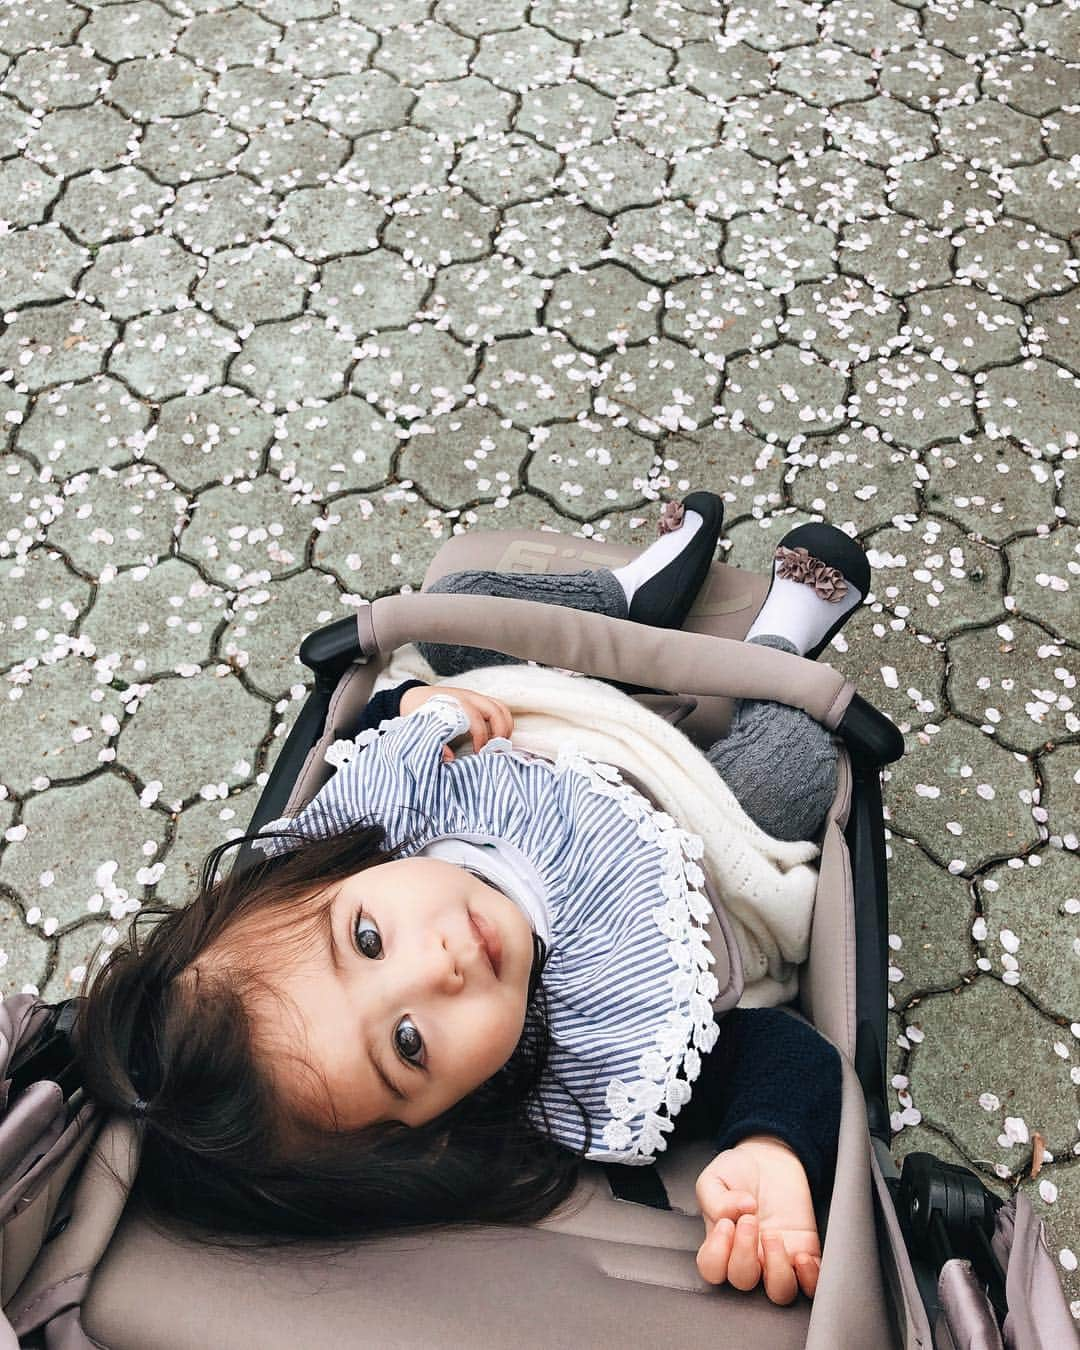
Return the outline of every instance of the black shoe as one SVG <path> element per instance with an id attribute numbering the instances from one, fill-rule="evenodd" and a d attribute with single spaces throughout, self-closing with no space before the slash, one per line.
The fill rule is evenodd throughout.
<path id="1" fill-rule="evenodd" d="M 802 555 L 806 555 L 811 571 L 804 577 L 792 576 L 788 579 L 805 580 L 821 593 L 820 588 L 834 586 L 836 578 L 827 576 L 827 570 L 835 569 L 846 584 L 860 594 L 860 603 L 842 613 L 816 645 L 805 653 L 805 659 L 816 659 L 839 630 L 858 609 L 869 593 L 871 581 L 871 569 L 863 549 L 856 541 L 835 526 L 822 522 L 810 522 L 794 528 L 782 538 L 774 555 L 774 563 L 783 557 L 780 550 L 799 551 L 799 558 L 792 560 L 796 571 L 804 570 Z M 779 569 L 774 566 L 772 579 L 762 607 L 767 602 Z"/>
<path id="2" fill-rule="evenodd" d="M 635 591 L 628 613 L 629 620 L 656 627 L 680 628 L 691 609 L 712 565 L 723 523 L 724 503 L 721 497 L 709 492 L 694 492 L 684 499 L 681 509 L 694 511 L 702 517 L 703 523 L 687 546 L 664 568 Z"/>

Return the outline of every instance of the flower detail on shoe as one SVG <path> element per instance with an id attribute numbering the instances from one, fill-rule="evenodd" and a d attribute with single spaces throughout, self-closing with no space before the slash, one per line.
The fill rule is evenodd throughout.
<path id="1" fill-rule="evenodd" d="M 663 504 L 657 531 L 658 537 L 662 537 L 681 528 L 685 515 L 685 506 L 680 502 L 669 501 Z"/>
<path id="2" fill-rule="evenodd" d="M 803 547 L 788 548 L 781 545 L 776 548 L 774 559 L 780 563 L 777 577 L 810 585 L 821 599 L 835 604 L 847 594 L 848 585 L 843 575 L 839 570 L 814 557 Z"/>

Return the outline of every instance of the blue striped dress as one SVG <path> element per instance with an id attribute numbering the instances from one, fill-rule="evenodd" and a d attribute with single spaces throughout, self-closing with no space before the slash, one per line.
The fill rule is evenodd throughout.
<path id="1" fill-rule="evenodd" d="M 389 719 L 326 752 L 338 770 L 298 816 L 263 827 L 269 830 L 287 825 L 311 838 L 326 838 L 361 818 L 373 818 L 386 828 L 389 846 L 408 840 L 407 857 L 441 836 L 465 833 L 505 840 L 525 854 L 543 881 L 551 925 L 551 942 L 543 979 L 549 998 L 552 1055 L 540 1094 L 547 1117 L 546 1128 L 559 1142 L 595 1161 L 648 1165 L 661 1152 L 718 1033 L 711 1002 L 718 990 L 706 933 L 711 906 L 703 891 L 702 842 L 646 800 L 610 766 L 587 758 L 568 742 L 555 762 L 510 747 L 442 762 L 442 746 L 470 728 L 464 711 L 452 695 L 436 695 L 407 716 Z M 564 1082 L 587 1111 L 593 1142 L 587 1152 L 580 1114 L 555 1083 Z M 288 845 L 268 839 L 262 847 L 270 854 Z"/>

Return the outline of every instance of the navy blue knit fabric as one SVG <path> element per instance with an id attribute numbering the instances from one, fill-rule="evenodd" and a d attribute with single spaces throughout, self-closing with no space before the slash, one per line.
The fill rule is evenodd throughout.
<path id="1" fill-rule="evenodd" d="M 829 1195 L 834 1173 L 841 1100 L 841 1075 L 839 1054 L 812 1026 L 776 1008 L 735 1009 L 718 1020 L 720 1035 L 715 1047 L 702 1057 L 702 1072 L 692 1087 L 692 1097 L 676 1118 L 675 1135 L 681 1138 L 712 1138 L 718 1153 L 750 1135 L 765 1134 L 779 1138 L 793 1149 L 805 1168 L 815 1203 Z M 422 681 L 408 681 L 393 689 L 382 691 L 368 703 L 352 735 L 399 715 L 402 694 Z"/>

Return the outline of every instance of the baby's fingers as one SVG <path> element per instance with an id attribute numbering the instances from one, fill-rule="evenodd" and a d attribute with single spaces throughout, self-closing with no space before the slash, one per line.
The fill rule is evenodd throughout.
<path id="1" fill-rule="evenodd" d="M 821 1258 L 808 1253 L 799 1253 L 795 1259 L 795 1270 L 799 1285 L 803 1292 L 808 1298 L 812 1298 L 816 1292 L 821 1266 Z"/>
<path id="2" fill-rule="evenodd" d="M 786 1305 L 791 1303 L 797 1295 L 799 1286 L 782 1237 L 777 1233 L 763 1234 L 762 1243 L 764 1255 L 764 1282 L 767 1295 L 772 1302 L 779 1305 Z"/>
<path id="3" fill-rule="evenodd" d="M 712 1284 L 722 1284 L 727 1278 L 728 1263 L 735 1232 L 735 1223 L 729 1219 L 721 1219 L 710 1226 L 710 1230 L 697 1253 L 697 1266 L 703 1278 Z"/>
<path id="4" fill-rule="evenodd" d="M 756 1215 L 744 1215 L 736 1224 L 734 1241 L 728 1265 L 727 1276 L 728 1282 L 735 1288 L 745 1291 L 753 1289 L 757 1284 L 761 1276 L 761 1268 L 758 1252 L 758 1225 Z"/>

